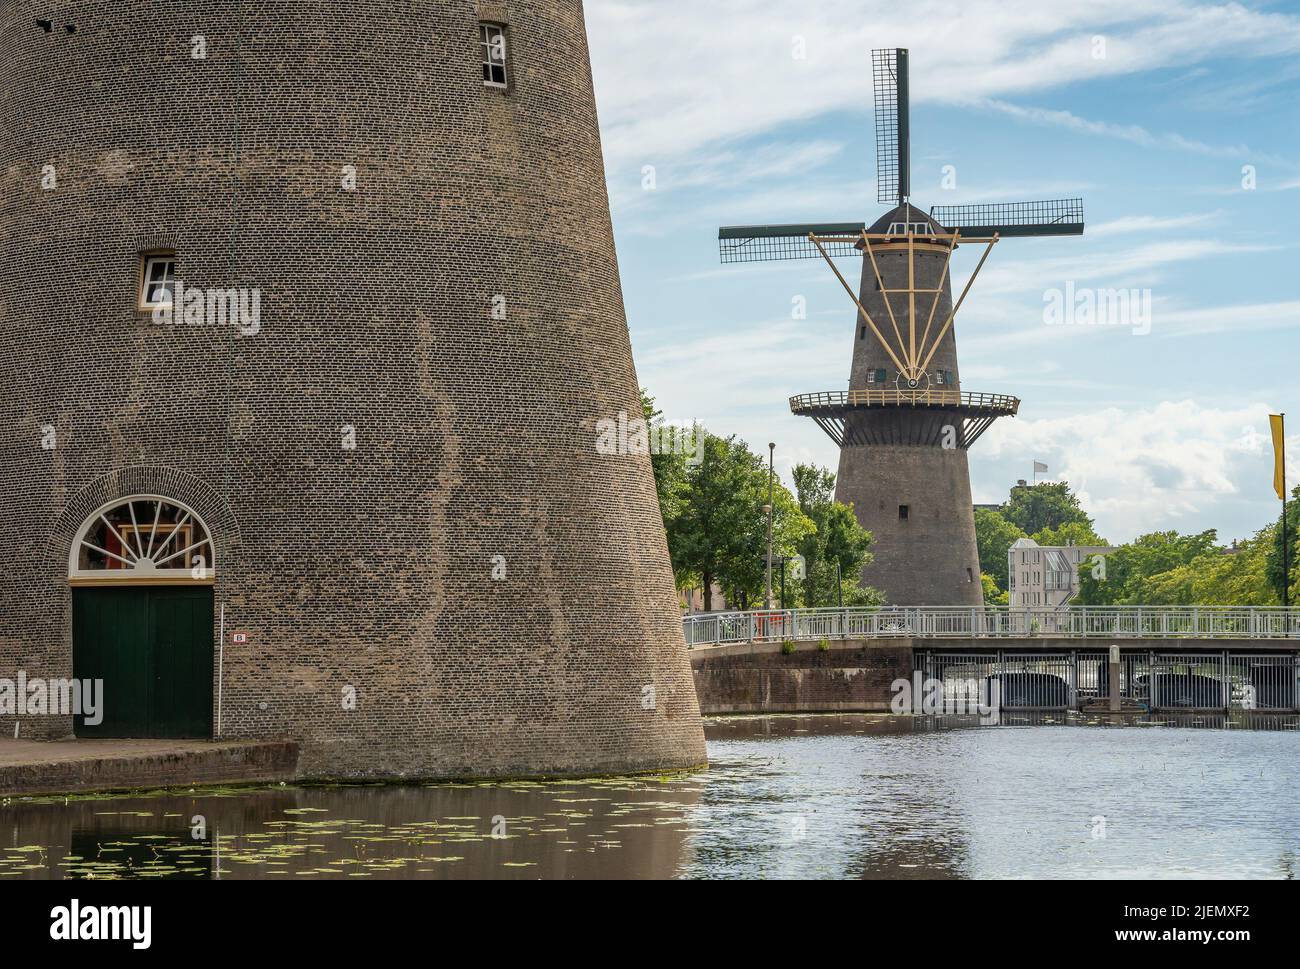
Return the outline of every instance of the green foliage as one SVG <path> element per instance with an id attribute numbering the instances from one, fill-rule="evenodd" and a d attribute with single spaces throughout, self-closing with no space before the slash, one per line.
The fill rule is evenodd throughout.
<path id="1" fill-rule="evenodd" d="M 806 576 L 800 584 L 803 603 L 807 607 L 838 606 L 842 594 L 845 605 L 871 605 L 883 602 L 883 594 L 873 589 L 862 590 L 858 584 L 862 570 L 871 560 L 870 547 L 873 536 L 858 523 L 851 506 L 834 501 L 835 475 L 827 469 L 801 464 L 792 469 L 799 509 L 815 525 L 815 530 L 805 536 L 798 546 L 798 553 L 806 560 Z M 842 590 L 836 588 L 837 564 Z"/>
<path id="2" fill-rule="evenodd" d="M 781 649 L 782 654 L 787 655 L 793 654 L 796 650 L 796 643 L 791 640 L 784 640 Z"/>
<path id="3" fill-rule="evenodd" d="M 1080 523 L 1092 529 L 1092 520 L 1082 509 L 1078 500 L 1066 482 L 1045 482 L 1032 486 L 1026 485 L 1013 488 L 1010 499 L 999 508 L 1002 517 L 1019 528 L 1027 535 L 1033 535 L 1047 529 L 1057 529 L 1069 523 Z"/>
<path id="4" fill-rule="evenodd" d="M 1291 588 L 1290 602 L 1297 605 L 1297 596 L 1300 592 L 1300 485 L 1292 493 L 1292 499 L 1287 506 L 1287 536 L 1289 540 L 1289 584 Z M 1269 543 L 1266 558 L 1266 573 L 1268 582 L 1273 594 L 1272 604 L 1276 605 L 1282 603 L 1284 586 L 1283 577 L 1283 530 L 1281 526 L 1281 513 L 1276 524 L 1270 526 Z"/>
<path id="5" fill-rule="evenodd" d="M 1181 535 L 1175 531 L 1156 532 L 1144 535 L 1105 557 L 1103 574 L 1095 575 L 1099 570 L 1090 559 L 1080 566 L 1080 591 L 1076 601 L 1085 605 L 1195 604 L 1201 594 L 1220 601 L 1212 604 L 1239 604 L 1220 599 L 1226 592 L 1214 590 L 1215 579 L 1226 574 L 1222 550 L 1218 547 L 1216 531 L 1211 529 L 1194 535 Z"/>
<path id="6" fill-rule="evenodd" d="M 1022 529 L 1008 521 L 1000 512 L 989 509 L 977 508 L 974 513 L 976 534 L 981 572 L 991 577 L 997 589 L 1005 591 L 1008 587 L 1008 553 L 1012 544 L 1018 539 L 1028 537 Z"/>
<path id="7" fill-rule="evenodd" d="M 1009 601 L 1009 593 L 999 588 L 994 578 L 987 573 L 981 573 L 981 579 L 983 594 L 983 600 L 986 605 L 1007 605 Z"/>
<path id="8" fill-rule="evenodd" d="M 687 463 L 686 453 L 651 453 L 650 458 L 654 474 L 661 513 L 666 523 L 679 515 L 684 497 Z M 648 426 L 655 426 L 661 422 L 662 414 L 656 407 L 654 398 L 643 388 L 640 392 L 643 416 Z M 701 430 L 697 426 L 696 434 Z"/>
<path id="9" fill-rule="evenodd" d="M 702 459 L 697 465 L 683 460 L 680 483 L 674 487 L 671 501 L 672 515 L 665 520 L 671 560 L 679 585 L 698 581 L 703 588 L 705 609 L 712 608 L 712 584 L 716 581 L 738 608 L 744 609 L 761 602 L 765 586 L 767 543 L 767 518 L 760 509 L 768 502 L 768 470 L 764 459 L 750 451 L 743 441 L 705 434 Z M 774 492 L 773 557 L 794 555 L 798 544 L 817 527 L 802 513 L 793 495 L 777 481 Z"/>
<path id="10" fill-rule="evenodd" d="M 1087 523 L 1075 521 L 1066 523 L 1056 527 L 1047 527 L 1030 536 L 1041 546 L 1066 546 L 1072 544 L 1078 546 L 1109 546 L 1108 542 L 1096 533 L 1091 523 Z"/>
<path id="11" fill-rule="evenodd" d="M 885 594 L 880 590 L 873 587 L 857 585 L 856 578 L 844 577 L 842 588 L 843 607 L 879 607 L 885 605 L 887 601 Z"/>
<path id="12" fill-rule="evenodd" d="M 817 648 L 821 652 L 829 652 L 831 647 L 829 640 L 824 638 L 819 640 Z"/>

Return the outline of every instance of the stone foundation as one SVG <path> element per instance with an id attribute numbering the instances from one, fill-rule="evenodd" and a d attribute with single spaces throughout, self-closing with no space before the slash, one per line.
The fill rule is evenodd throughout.
<path id="1" fill-rule="evenodd" d="M 912 677 L 912 640 L 898 640 L 882 643 L 859 640 L 831 641 L 827 650 L 821 650 L 816 642 L 797 642 L 794 653 L 784 654 L 780 643 L 736 644 L 692 649 L 691 662 L 701 709 L 703 714 L 778 713 L 847 711 L 889 712 L 892 681 Z"/>

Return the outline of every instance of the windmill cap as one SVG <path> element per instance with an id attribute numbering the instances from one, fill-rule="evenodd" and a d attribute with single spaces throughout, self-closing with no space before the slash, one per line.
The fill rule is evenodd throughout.
<path id="1" fill-rule="evenodd" d="M 899 224 L 918 223 L 930 226 L 936 234 L 943 234 L 949 231 L 925 212 L 908 203 L 904 203 L 884 215 L 879 219 L 867 230 L 869 234 L 880 234 L 887 233 L 892 225 Z"/>

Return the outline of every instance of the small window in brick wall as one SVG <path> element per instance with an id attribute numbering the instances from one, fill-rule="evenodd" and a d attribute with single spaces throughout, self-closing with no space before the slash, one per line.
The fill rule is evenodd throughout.
<path id="1" fill-rule="evenodd" d="M 880 385 L 885 383 L 886 379 L 886 371 L 883 369 L 874 369 L 867 372 L 866 378 L 869 385 Z"/>
<path id="2" fill-rule="evenodd" d="M 910 510 L 909 505 L 899 505 L 899 519 L 903 521 L 909 520 Z"/>
<path id="3" fill-rule="evenodd" d="M 152 253 L 141 256 L 141 280 L 139 292 L 139 309 L 148 309 L 172 305 L 175 282 L 175 271 L 176 259 L 174 253 Z"/>
<path id="4" fill-rule="evenodd" d="M 480 23 L 480 35 L 483 82 L 485 86 L 502 89 L 508 88 L 507 58 L 507 40 L 505 28 L 500 24 Z"/>

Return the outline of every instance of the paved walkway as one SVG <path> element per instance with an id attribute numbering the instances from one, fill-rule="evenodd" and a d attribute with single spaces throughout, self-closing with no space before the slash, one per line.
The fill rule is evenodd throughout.
<path id="1" fill-rule="evenodd" d="M 298 747 L 291 741 L 91 740 L 83 739 L 47 742 L 19 739 L 0 739 L 0 797 L 79 793 L 181 785 L 261 782 L 294 779 L 297 769 Z"/>
<path id="2" fill-rule="evenodd" d="M 194 741 L 119 739 L 81 739 L 47 742 L 24 739 L 0 739 L 0 768 L 21 765 L 41 764 L 60 761 L 77 761 L 127 757 L 143 757 L 168 754 L 208 751 L 219 745 L 212 742 Z"/>

